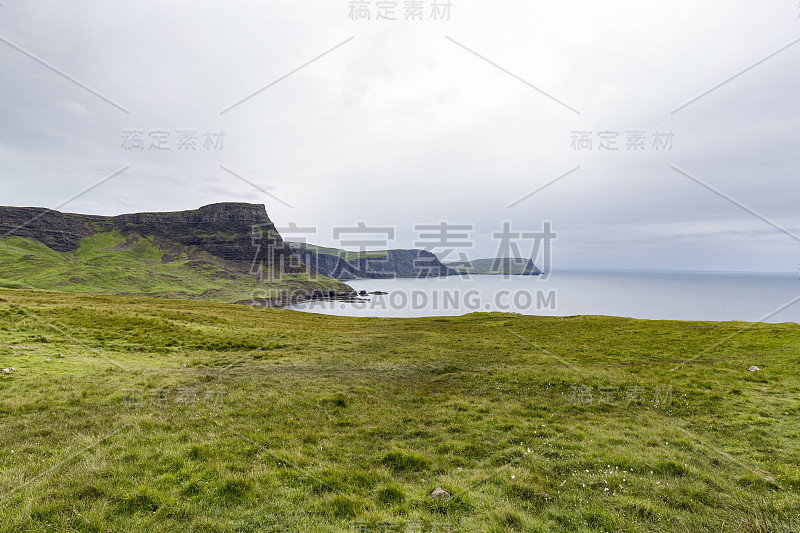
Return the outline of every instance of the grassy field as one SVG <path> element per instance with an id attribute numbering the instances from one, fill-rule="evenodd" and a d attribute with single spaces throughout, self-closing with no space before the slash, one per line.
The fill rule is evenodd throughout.
<path id="1" fill-rule="evenodd" d="M 277 296 L 284 292 L 314 290 L 347 292 L 351 289 L 343 283 L 321 276 L 280 274 L 266 275 L 260 279 L 239 265 L 191 248 L 173 244 L 165 247 L 152 237 L 134 239 L 135 242 L 117 232 L 106 232 L 83 238 L 75 252 L 58 252 L 35 240 L 17 237 L 4 238 L 0 244 L 0 287 L 40 289 L 64 292 L 78 292 L 104 294 L 118 294 L 229 302 Z"/>
<path id="2" fill-rule="evenodd" d="M 95 531 L 380 532 L 645 531 L 787 532 L 800 530 L 800 328 L 796 325 L 646 321 L 605 317 L 529 317 L 501 314 L 474 314 L 456 318 L 396 319 L 346 318 L 192 301 L 0 290 L 0 368 L 14 368 L 0 377 L 0 531 Z M 453 496 L 435 503 L 428 496 L 438 486 Z"/>

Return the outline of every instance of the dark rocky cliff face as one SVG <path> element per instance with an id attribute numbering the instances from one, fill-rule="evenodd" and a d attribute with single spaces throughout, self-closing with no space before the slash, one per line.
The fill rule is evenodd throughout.
<path id="1" fill-rule="evenodd" d="M 457 273 L 442 264 L 434 254 L 423 250 L 390 250 L 382 257 L 367 256 L 363 257 L 346 259 L 337 255 L 317 252 L 300 247 L 292 247 L 292 252 L 303 262 L 325 276 L 340 280 L 349 280 L 361 278 L 372 279 L 433 277 L 456 275 Z"/>
<path id="2" fill-rule="evenodd" d="M 15 236 L 37 240 L 54 250 L 61 252 L 67 252 L 76 250 L 80 240 L 97 232 L 110 231 L 114 228 L 112 220 L 108 217 L 62 213 L 44 208 L 30 208 L 0 207 L 0 238 Z"/>
<path id="3" fill-rule="evenodd" d="M 113 218 L 115 226 L 121 233 L 155 236 L 187 246 L 193 246 L 227 260 L 238 262 L 251 262 L 255 260 L 266 264 L 281 265 L 286 272 L 298 269 L 291 262 L 291 253 L 268 216 L 264 205 L 237 203 L 220 203 L 202 207 L 196 210 L 167 213 L 142 213 L 122 215 Z"/>
<path id="4" fill-rule="evenodd" d="M 255 261 L 267 266 L 278 268 L 287 273 L 307 271 L 304 267 L 298 264 L 268 216 L 264 205 L 240 203 L 220 203 L 202 207 L 196 210 L 176 212 L 126 214 L 114 217 L 62 213 L 42 208 L 0 207 L 0 237 L 17 236 L 38 240 L 52 249 L 61 252 L 75 251 L 81 239 L 96 233 L 116 230 L 125 235 L 151 236 L 186 246 L 191 246 L 230 261 L 250 264 Z"/>
<path id="5" fill-rule="evenodd" d="M 410 250 L 389 250 L 385 259 L 362 258 L 358 261 L 362 271 L 368 274 L 387 274 L 391 277 L 436 277 L 454 275 L 455 273 L 439 262 L 438 258 L 433 253 L 423 250 L 414 249 Z"/>
<path id="6" fill-rule="evenodd" d="M 349 263 L 343 259 L 335 255 L 329 254 L 319 254 L 312 251 L 301 248 L 292 248 L 292 253 L 296 256 L 298 261 L 306 265 L 325 276 L 342 281 L 362 278 L 366 277 L 359 267 Z"/>

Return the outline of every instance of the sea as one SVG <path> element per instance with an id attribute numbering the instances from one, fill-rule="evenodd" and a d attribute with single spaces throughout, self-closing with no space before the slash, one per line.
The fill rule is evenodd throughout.
<path id="1" fill-rule="evenodd" d="M 800 323 L 800 277 L 793 273 L 695 272 L 674 271 L 556 271 L 544 276 L 522 276 L 478 275 L 420 279 L 355 280 L 346 282 L 357 291 L 386 292 L 385 296 L 369 294 L 360 302 L 318 301 L 295 305 L 290 308 L 307 312 L 357 317 L 406 317 L 455 316 L 478 312 L 500 312 L 547 316 L 599 315 L 661 320 L 739 321 L 777 323 Z"/>

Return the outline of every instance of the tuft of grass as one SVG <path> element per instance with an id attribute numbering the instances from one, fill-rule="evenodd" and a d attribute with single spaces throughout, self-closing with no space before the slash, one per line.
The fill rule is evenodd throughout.
<path id="1" fill-rule="evenodd" d="M 380 463 L 387 467 L 394 472 L 399 473 L 410 473 L 417 472 L 428 469 L 432 461 L 418 453 L 400 450 L 394 450 L 387 453 L 381 458 Z"/>
<path id="2" fill-rule="evenodd" d="M 388 505 L 395 505 L 402 504 L 405 500 L 405 494 L 401 487 L 395 486 L 388 486 L 380 489 L 377 495 L 377 499 L 380 503 Z"/>
<path id="3" fill-rule="evenodd" d="M 318 512 L 322 515 L 337 519 L 351 519 L 357 516 L 364 506 L 354 499 L 339 495 L 335 495 L 325 500 L 319 505 Z"/>
<path id="4" fill-rule="evenodd" d="M 243 501 L 248 493 L 251 489 L 251 485 L 246 479 L 225 479 L 219 486 L 216 492 L 218 496 L 222 501 L 229 502 L 239 502 Z"/>
<path id="5" fill-rule="evenodd" d="M 340 408 L 343 408 L 348 406 L 350 402 L 350 398 L 346 394 L 342 393 L 336 393 L 336 394 L 322 398 L 321 401 L 322 404 Z"/>
<path id="6" fill-rule="evenodd" d="M 135 513 L 140 512 L 149 513 L 153 513 L 157 511 L 161 505 L 157 494 L 151 488 L 142 486 L 137 488 L 131 493 L 123 498 L 119 507 L 120 512 L 125 513 Z"/>

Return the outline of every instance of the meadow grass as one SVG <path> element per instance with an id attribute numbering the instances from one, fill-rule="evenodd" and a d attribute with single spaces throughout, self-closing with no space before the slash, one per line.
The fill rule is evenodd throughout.
<path id="1" fill-rule="evenodd" d="M 764 324 L 651 321 L 606 317 L 537 317 L 502 314 L 475 314 L 450 318 L 394 319 L 348 318 L 204 302 L 0 289 L 0 368 L 15 368 L 0 377 L 0 531 L 149 532 L 153 531 L 326 532 L 377 531 L 501 532 L 524 531 L 798 531 L 800 512 L 800 378 L 800 328 L 795 324 Z M 428 495 L 439 486 L 453 498 L 432 503 Z"/>

